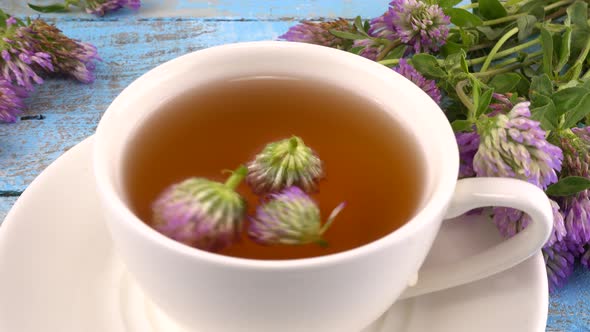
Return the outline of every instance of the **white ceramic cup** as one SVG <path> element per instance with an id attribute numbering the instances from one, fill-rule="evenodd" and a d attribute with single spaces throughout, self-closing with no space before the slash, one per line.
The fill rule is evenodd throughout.
<path id="1" fill-rule="evenodd" d="M 480 178 L 457 180 L 459 161 L 458 149 L 453 132 L 441 109 L 419 88 L 389 68 L 347 52 L 307 44 L 280 42 L 253 42 L 226 45 L 202 50 L 180 57 L 155 68 L 135 81 L 114 100 L 101 120 L 96 133 L 94 149 L 94 171 L 107 225 L 120 257 L 141 288 L 160 309 L 189 331 L 220 332 L 254 331 L 259 332 L 358 332 L 373 321 L 398 299 L 443 289 L 480 279 L 514 266 L 538 251 L 547 240 L 552 229 L 552 211 L 547 197 L 540 189 L 523 181 L 500 178 Z M 167 238 L 140 221 L 128 208 L 123 196 L 122 165 L 124 149 L 137 126 L 164 103 L 188 90 L 218 79 L 261 75 L 302 76 L 321 80 L 357 93 L 376 102 L 413 135 L 424 158 L 424 196 L 414 217 L 401 227 L 385 237 L 356 249 L 326 256 L 298 260 L 268 261 L 227 257 L 191 248 Z M 458 263 L 429 270 L 419 270 L 444 219 L 458 216 L 471 209 L 491 205 L 507 206 L 525 211 L 534 220 L 524 231 L 496 246 Z M 419 272 L 418 284 L 407 288 Z"/>

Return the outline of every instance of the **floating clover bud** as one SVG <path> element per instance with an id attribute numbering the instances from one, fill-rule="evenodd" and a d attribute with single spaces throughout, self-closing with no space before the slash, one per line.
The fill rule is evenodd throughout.
<path id="1" fill-rule="evenodd" d="M 159 196 L 153 206 L 154 228 L 163 234 L 173 239 L 193 247 L 209 251 L 217 251 L 222 249 L 237 240 L 241 231 L 242 223 L 245 212 L 245 200 L 234 190 L 247 174 L 247 168 L 241 165 L 229 178 L 225 183 L 216 182 L 203 178 L 191 178 L 170 187 Z"/>
<path id="2" fill-rule="evenodd" d="M 317 205 L 307 194 L 297 187 L 290 187 L 278 193 L 272 194 L 267 202 L 257 208 L 256 216 L 251 218 L 251 223 L 248 232 L 249 236 L 256 242 L 265 245 L 279 244 L 294 245 L 300 245 L 312 243 L 317 243 L 323 246 L 327 244 L 322 236 L 332 223 L 341 210 L 346 206 L 343 202 L 334 209 L 323 226 L 321 225 L 320 216 L 320 211 Z"/>
<path id="3" fill-rule="evenodd" d="M 271 143 L 266 146 L 261 153 L 256 156 L 255 160 L 248 165 L 248 174 L 247 181 L 257 194 L 272 192 L 276 192 L 288 187 L 297 186 L 308 192 L 316 191 L 317 183 L 323 174 L 322 167 L 322 163 L 318 156 L 310 148 L 306 146 L 301 138 L 294 136 L 291 138 Z"/>

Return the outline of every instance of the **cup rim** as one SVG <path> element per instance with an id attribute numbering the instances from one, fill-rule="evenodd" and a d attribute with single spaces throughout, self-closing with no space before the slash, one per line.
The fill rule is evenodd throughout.
<path id="1" fill-rule="evenodd" d="M 126 223 L 143 237 L 157 244 L 161 249 L 173 251 L 180 255 L 187 256 L 214 264 L 263 269 L 289 269 L 337 264 L 349 260 L 365 256 L 401 241 L 409 236 L 420 232 L 421 228 L 428 227 L 438 218 L 442 219 L 455 188 L 459 166 L 459 154 L 453 131 L 444 113 L 434 101 L 423 91 L 409 80 L 387 67 L 365 58 L 343 51 L 327 47 L 304 43 L 279 41 L 256 41 L 219 45 L 189 53 L 168 61 L 150 70 L 128 85 L 113 101 L 103 115 L 97 127 L 93 149 L 93 162 L 94 176 L 98 192 L 103 204 L 109 204 L 120 217 L 120 221 Z M 401 226 L 388 234 L 374 241 L 352 249 L 327 255 L 296 259 L 274 260 L 264 260 L 227 256 L 194 248 L 167 237 L 143 222 L 128 208 L 118 192 L 108 171 L 107 144 L 109 127 L 114 120 L 113 114 L 128 98 L 141 93 L 142 86 L 160 75 L 169 75 L 174 66 L 182 69 L 182 65 L 203 57 L 215 56 L 216 52 L 236 52 L 242 50 L 258 49 L 273 49 L 282 48 L 288 51 L 324 57 L 336 57 L 343 61 L 352 62 L 356 65 L 385 77 L 389 75 L 391 79 L 401 79 L 408 91 L 408 95 L 416 95 L 424 100 L 424 104 L 431 114 L 431 122 L 446 126 L 445 137 L 437 137 L 437 141 L 445 141 L 445 146 L 450 148 L 448 156 L 438 166 L 440 176 L 435 179 L 429 197 L 413 216 Z"/>

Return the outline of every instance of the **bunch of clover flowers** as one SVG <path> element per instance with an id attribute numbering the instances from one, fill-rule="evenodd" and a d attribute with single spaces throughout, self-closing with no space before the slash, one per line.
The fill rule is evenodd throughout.
<path id="1" fill-rule="evenodd" d="M 518 178 L 529 182 L 545 190 L 549 197 L 553 212 L 553 230 L 549 239 L 542 250 L 546 265 L 550 291 L 554 292 L 566 283 L 573 272 L 575 262 L 578 257 L 584 265 L 588 265 L 588 243 L 590 239 L 590 201 L 588 197 L 588 189 L 578 190 L 574 188 L 583 188 L 588 176 L 590 141 L 590 127 L 586 126 L 560 130 L 549 133 L 542 128 L 542 123 L 531 118 L 530 102 L 522 100 L 513 105 L 507 95 L 493 95 L 490 112 L 476 120 L 473 129 L 456 133 L 461 159 L 459 177 L 485 176 Z M 525 229 L 531 221 L 528 215 L 518 210 L 495 206 L 491 211 L 493 221 L 503 236 L 510 237 Z"/>
<path id="2" fill-rule="evenodd" d="M 268 144 L 253 160 L 233 171 L 225 183 L 213 181 L 205 178 L 195 177 L 171 185 L 160 194 L 152 205 L 153 215 L 153 227 L 163 235 L 192 247 L 213 252 L 219 251 L 240 240 L 246 215 L 246 200 L 235 190 L 244 179 L 253 192 L 260 196 L 262 202 L 257 208 L 255 214 L 249 217 L 249 226 L 247 232 L 250 239 L 261 245 L 301 245 L 315 243 L 324 246 L 328 244 L 322 236 L 329 228 L 345 204 L 338 205 L 322 225 L 318 204 L 308 195 L 317 190 L 319 182 L 324 176 L 322 162 L 314 151 L 306 145 L 301 138 L 295 136 Z"/>
<path id="3" fill-rule="evenodd" d="M 489 113 L 482 115 L 477 119 L 474 115 L 473 127 L 455 134 L 460 154 L 460 166 L 459 177 L 509 177 L 524 180 L 546 190 L 557 183 L 563 174 L 566 156 L 562 144 L 554 144 L 550 142 L 548 133 L 541 128 L 541 122 L 531 119 L 530 102 L 521 99 L 515 100 L 509 96 L 493 93 L 489 107 Z M 580 231 L 568 232 L 562 199 L 550 196 L 550 201 L 553 211 L 553 229 L 550 237 L 542 250 L 546 264 L 550 290 L 554 292 L 558 287 L 562 286 L 573 272 L 574 258 L 579 256 L 580 243 L 572 240 Z M 491 211 L 492 220 L 503 236 L 510 237 L 525 229 L 532 219 L 520 210 L 502 207 L 493 207 Z"/>
<path id="4" fill-rule="evenodd" d="M 587 20 L 578 20 L 577 14 L 589 12 L 587 2 L 571 0 L 559 1 L 555 0 L 534 4 L 527 2 L 476 1 L 465 5 L 448 2 L 393 0 L 383 15 L 363 20 L 359 17 L 345 25 L 342 20 L 336 28 L 330 21 L 321 23 L 304 22 L 293 27 L 280 37 L 284 40 L 305 42 L 338 48 L 378 62 L 391 68 L 421 88 L 439 105 L 453 127 L 460 150 L 460 178 L 484 176 L 510 177 L 525 180 L 545 190 L 550 199 L 554 217 L 554 229 L 543 250 L 550 290 L 554 291 L 566 283 L 577 261 L 590 267 L 590 178 L 588 171 L 590 145 L 588 103 L 590 92 L 590 40 L 570 48 L 575 42 L 574 30 L 587 29 Z M 527 227 L 531 218 L 518 210 L 496 207 L 474 211 L 470 213 L 488 213 L 502 235 L 510 237 Z M 338 46 L 326 44 L 331 38 L 339 38 Z M 298 30 L 298 40 L 294 40 L 291 33 Z"/>
<path id="5" fill-rule="evenodd" d="M 306 22 L 293 26 L 279 38 L 284 40 L 311 43 L 330 47 L 343 48 L 351 34 L 357 32 L 361 34 L 361 38 L 355 38 L 352 46 L 358 54 L 373 60 L 382 60 L 389 52 L 398 47 L 405 52 L 415 53 L 437 51 L 445 44 L 449 31 L 450 19 L 438 5 L 415 0 L 393 0 L 384 14 L 364 24 L 358 18 L 354 25 L 350 25 L 346 20 L 340 19 L 330 22 L 315 23 L 311 22 Z"/>
<path id="6" fill-rule="evenodd" d="M 99 60 L 96 48 L 92 45 L 67 37 L 56 27 L 40 19 L 23 21 L 0 11 L 0 122 L 15 122 L 24 107 L 24 99 L 35 89 L 35 85 L 44 83 L 43 77 L 49 75 L 61 75 L 70 76 L 83 83 L 90 83 L 94 81 L 94 75 L 95 61 Z"/>

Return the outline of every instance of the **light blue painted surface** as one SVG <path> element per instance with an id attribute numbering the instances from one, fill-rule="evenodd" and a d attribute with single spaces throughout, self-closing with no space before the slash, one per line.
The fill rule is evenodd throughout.
<path id="1" fill-rule="evenodd" d="M 255 0 L 231 1 L 225 1 L 220 1 L 216 6 L 221 14 L 251 18 L 288 17 L 335 17 L 339 16 L 348 17 L 359 15 L 366 17 L 376 16 L 385 11 L 374 5 L 379 1 L 350 1 L 336 0 L 308 1 L 286 0 L 265 1 Z M 211 5 L 200 1 L 183 1 L 178 3 L 176 8 L 182 10 L 198 8 L 210 8 Z"/>
<path id="2" fill-rule="evenodd" d="M 4 219 L 5 219 L 6 215 L 17 199 L 17 197 L 0 197 L 0 225 Z"/>
<path id="3" fill-rule="evenodd" d="M 41 121 L 34 120 L 22 121 L 12 125 L 0 125 L 0 192 L 21 192 L 39 172 L 62 153 L 84 138 L 92 134 L 102 113 L 121 90 L 139 76 L 157 65 L 186 53 L 214 45 L 244 41 L 274 39 L 292 23 L 281 21 L 251 21 L 243 22 L 207 21 L 196 19 L 177 21 L 173 19 L 148 19 L 142 20 L 122 19 L 115 21 L 59 21 L 58 26 L 69 36 L 87 41 L 97 46 L 104 61 L 98 64 L 96 71 L 97 81 L 91 85 L 84 85 L 68 80 L 49 80 L 38 88 L 29 100 L 27 115 L 43 114 L 46 118 Z"/>
<path id="4" fill-rule="evenodd" d="M 92 134 L 102 113 L 115 96 L 129 83 L 148 70 L 166 61 L 188 52 L 219 44 L 243 41 L 274 39 L 298 19 L 342 16 L 351 17 L 360 14 L 365 17 L 375 16 L 384 11 L 387 1 L 317 0 L 228 0 L 208 1 L 186 0 L 144 0 L 144 7 L 138 14 L 127 11 L 101 19 L 97 19 L 83 13 L 71 13 L 64 15 L 51 15 L 58 27 L 71 37 L 78 38 L 96 45 L 104 61 L 97 66 L 97 81 L 91 85 L 83 85 L 67 80 L 51 80 L 39 87 L 29 100 L 26 115 L 43 115 L 46 119 L 24 121 L 11 125 L 0 125 L 0 222 L 15 201 L 18 194 L 48 165 L 65 151 Z M 590 331 L 590 273 L 579 267 L 568 287 L 552 297 L 547 331 L 558 332 Z M 21 15 L 27 13 L 22 0 L 0 0 L 0 7 Z"/>
<path id="5" fill-rule="evenodd" d="M 589 289 L 590 281 L 590 272 L 586 269 L 580 266 L 576 270 L 568 285 L 558 293 L 552 296 L 550 306 L 550 313 L 547 326 L 547 331 L 553 332 L 590 331 L 590 293 Z"/>
<path id="6" fill-rule="evenodd" d="M 128 10 L 124 10 L 114 15 L 109 16 L 109 18 L 133 15 L 137 17 L 206 17 L 247 19 L 258 20 L 300 18 L 353 17 L 359 15 L 366 17 L 372 17 L 382 14 L 385 10 L 386 1 L 369 0 L 232 0 L 144 0 L 141 11 L 134 13 Z M 15 14 L 31 14 L 34 12 L 28 9 L 24 0 L 1 0 L 8 2 L 4 8 Z M 67 14 L 71 17 L 88 17 L 85 13 L 75 11 Z M 47 4 L 56 0 L 27 0 L 37 4 Z M 54 16 L 64 16 L 59 14 Z"/>

